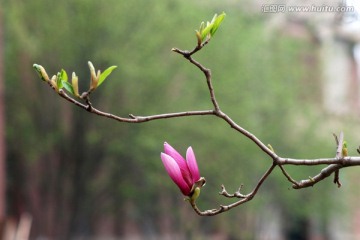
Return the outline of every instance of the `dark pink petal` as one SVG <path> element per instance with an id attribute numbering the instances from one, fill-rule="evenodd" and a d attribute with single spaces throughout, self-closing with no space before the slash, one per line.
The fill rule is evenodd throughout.
<path id="1" fill-rule="evenodd" d="M 193 151 L 192 147 L 189 147 L 187 150 L 186 154 L 187 164 L 191 174 L 192 178 L 192 182 L 193 184 L 200 179 L 200 174 L 197 163 L 194 152 Z"/>
<path id="2" fill-rule="evenodd" d="M 164 153 L 170 156 L 175 160 L 179 167 L 183 176 L 183 178 L 190 187 L 191 189 L 192 183 L 193 185 L 191 174 L 189 170 L 188 165 L 185 159 L 169 144 L 165 142 L 164 145 Z"/>
<path id="3" fill-rule="evenodd" d="M 161 158 L 165 168 L 167 172 L 170 177 L 179 188 L 183 194 L 187 196 L 190 194 L 191 188 L 185 181 L 183 178 L 181 171 L 176 161 L 170 156 L 166 154 L 162 153 L 161 154 Z"/>

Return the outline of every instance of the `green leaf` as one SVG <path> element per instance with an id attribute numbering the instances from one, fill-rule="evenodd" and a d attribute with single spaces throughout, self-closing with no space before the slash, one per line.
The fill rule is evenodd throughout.
<path id="1" fill-rule="evenodd" d="M 71 85 L 68 81 L 64 81 L 63 79 L 62 83 L 63 87 L 70 93 L 73 95 L 75 95 L 75 94 L 72 84 Z"/>
<path id="2" fill-rule="evenodd" d="M 211 30 L 210 31 L 211 36 L 213 36 L 219 27 L 221 23 L 224 19 L 226 15 L 224 12 L 223 13 L 216 17 L 213 23 L 213 26 Z"/>
<path id="3" fill-rule="evenodd" d="M 60 77 L 61 79 L 62 80 L 67 82 L 68 80 L 68 76 L 65 70 L 63 68 L 60 73 Z"/>
<path id="4" fill-rule="evenodd" d="M 110 75 L 113 70 L 117 68 L 117 66 L 112 66 L 108 68 L 102 73 L 101 73 L 99 78 L 97 87 L 101 85 L 104 80 Z"/>
<path id="5" fill-rule="evenodd" d="M 205 27 L 201 33 L 201 37 L 202 41 L 204 41 L 206 37 L 207 37 L 211 30 L 213 26 L 213 23 L 211 23 L 207 22 L 207 26 Z"/>
<path id="6" fill-rule="evenodd" d="M 57 76 L 56 77 L 56 81 L 57 89 L 59 90 L 63 88 L 63 86 L 61 78 L 61 73 L 58 72 Z"/>
<path id="7" fill-rule="evenodd" d="M 211 21 L 212 22 L 207 22 L 207 24 L 205 28 L 203 22 L 201 23 L 199 31 L 201 35 L 201 39 L 203 42 L 210 33 L 211 38 L 213 36 L 219 27 L 222 21 L 223 21 L 226 14 L 224 12 L 218 16 L 217 14 L 214 15 Z"/>

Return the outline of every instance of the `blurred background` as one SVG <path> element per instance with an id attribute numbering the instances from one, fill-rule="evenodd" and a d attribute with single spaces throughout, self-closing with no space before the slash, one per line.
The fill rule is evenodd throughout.
<path id="1" fill-rule="evenodd" d="M 89 114 L 59 97 L 41 81 L 31 66 L 35 63 L 43 65 L 51 76 L 64 68 L 70 75 L 74 70 L 80 78 L 80 88 L 85 90 L 90 82 L 87 61 L 91 60 L 97 69 L 104 69 L 112 65 L 118 66 L 109 79 L 91 96 L 94 107 L 119 115 L 146 115 L 189 110 L 203 110 L 212 108 L 203 74 L 179 55 L 171 52 L 171 48 L 192 49 L 196 43 L 195 32 L 201 21 L 210 20 L 215 13 L 226 12 L 227 16 L 209 45 L 193 57 L 212 70 L 214 87 L 222 110 L 265 143 L 270 143 L 280 156 L 295 158 L 335 157 L 335 142 L 332 134 L 343 131 L 349 146 L 349 155 L 355 155 L 359 144 L 360 116 L 360 38 L 359 13 L 355 4 L 349 1 L 292 1 L 198 0 L 118 1 L 114 0 L 100 1 L 80 0 L 46 1 L 1 0 L 0 12 L 0 219 L 7 237 L 17 231 L 26 236 L 30 228 L 30 239 L 275 239 L 360 239 L 360 192 L 358 186 L 360 170 L 356 168 L 344 169 L 339 173 L 343 187 L 337 188 L 331 177 L 311 188 L 295 191 L 277 168 L 252 201 L 233 210 L 213 217 L 199 217 L 191 208 L 168 176 L 160 160 L 164 140 L 184 154 L 188 146 L 193 146 L 201 173 L 208 181 L 197 202 L 201 209 L 210 209 L 232 202 L 218 195 L 221 183 L 232 193 L 243 183 L 243 192 L 249 192 L 272 162 L 253 143 L 230 128 L 220 119 L 208 116 L 155 121 L 136 125 L 117 122 Z M 296 180 L 306 179 L 321 171 L 321 167 L 285 167 Z M 292 11 L 289 6 L 354 6 L 337 11 L 322 9 Z"/>

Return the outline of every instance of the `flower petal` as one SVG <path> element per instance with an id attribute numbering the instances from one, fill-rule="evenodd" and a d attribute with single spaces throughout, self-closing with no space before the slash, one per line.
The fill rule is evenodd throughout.
<path id="1" fill-rule="evenodd" d="M 193 184 L 200 179 L 200 174 L 197 163 L 194 152 L 193 151 L 192 147 L 190 147 L 187 149 L 186 156 L 187 164 L 191 174 L 192 178 Z"/>
<path id="2" fill-rule="evenodd" d="M 166 154 L 162 153 L 161 154 L 161 158 L 165 168 L 170 177 L 174 182 L 180 189 L 183 194 L 187 196 L 190 194 L 191 189 L 188 184 L 187 184 L 183 178 L 181 171 L 176 161 L 170 156 Z"/>
<path id="3" fill-rule="evenodd" d="M 186 161 L 171 145 L 166 142 L 164 144 L 164 153 L 170 156 L 175 160 L 179 167 L 183 176 L 183 178 L 190 187 L 191 188 L 193 183 L 190 171 L 189 170 L 188 165 Z"/>
<path id="4" fill-rule="evenodd" d="M 164 150 L 165 154 L 166 154 L 172 157 L 178 164 L 181 169 L 186 169 L 187 167 L 186 161 L 185 160 L 171 145 L 166 142 L 164 144 Z"/>

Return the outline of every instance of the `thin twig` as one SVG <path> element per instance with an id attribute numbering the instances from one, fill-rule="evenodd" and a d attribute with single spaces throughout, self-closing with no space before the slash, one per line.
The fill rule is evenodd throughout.
<path id="1" fill-rule="evenodd" d="M 143 116 L 136 116 L 132 114 L 129 114 L 129 118 L 126 118 L 122 117 L 109 113 L 101 111 L 92 106 L 89 99 L 85 101 L 89 104 L 83 104 L 68 95 L 62 90 L 60 90 L 59 95 L 65 99 L 79 107 L 84 109 L 92 113 L 100 116 L 109 118 L 120 122 L 135 123 L 141 123 L 150 121 L 154 120 L 171 118 L 184 117 L 192 116 L 209 115 L 215 115 L 214 111 L 212 110 L 207 110 L 191 111 L 171 113 L 159 114 L 155 115 Z"/>
<path id="2" fill-rule="evenodd" d="M 220 205 L 219 209 L 214 209 L 202 211 L 198 208 L 195 202 L 190 202 L 194 210 L 198 215 L 203 216 L 212 216 L 225 212 L 229 210 L 245 203 L 253 199 L 254 197 L 257 193 L 260 188 L 267 178 L 271 173 L 276 166 L 275 162 L 271 166 L 263 175 L 259 180 L 255 187 L 249 194 L 241 196 L 241 200 L 238 201 L 228 205 Z"/>
<path id="3" fill-rule="evenodd" d="M 224 185 L 221 185 L 222 191 L 221 189 L 221 193 L 220 191 L 219 194 L 224 196 L 228 198 L 246 198 L 246 195 L 245 195 L 241 193 L 241 189 L 243 188 L 243 183 L 235 193 L 231 194 L 227 192 Z"/>
<path id="4" fill-rule="evenodd" d="M 293 185 L 297 186 L 300 184 L 294 180 L 286 171 L 282 165 L 279 165 L 279 167 L 284 175 L 288 180 L 289 182 L 293 183 Z"/>

